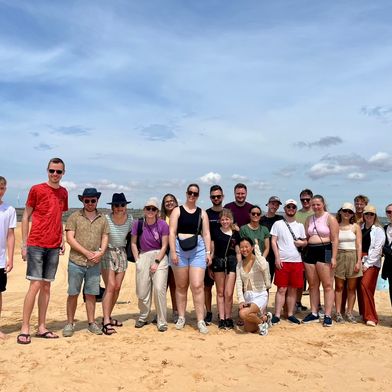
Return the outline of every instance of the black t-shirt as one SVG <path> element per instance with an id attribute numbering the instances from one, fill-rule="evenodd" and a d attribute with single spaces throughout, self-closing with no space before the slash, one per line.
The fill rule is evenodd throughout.
<path id="1" fill-rule="evenodd" d="M 271 231 L 272 226 L 275 222 L 283 219 L 283 216 L 279 215 L 275 215 L 274 217 L 268 217 L 264 215 L 264 216 L 261 217 L 260 221 L 260 225 L 262 225 L 268 228 L 269 231 Z"/>
<path id="2" fill-rule="evenodd" d="M 371 231 L 370 229 L 366 229 L 365 225 L 362 230 L 362 252 L 364 253 L 368 253 L 371 242 L 370 231 Z"/>
<path id="3" fill-rule="evenodd" d="M 219 229 L 212 232 L 212 241 L 214 241 L 214 257 L 224 258 L 226 253 L 226 256 L 236 256 L 235 246 L 240 244 L 240 236 L 238 231 L 233 231 L 231 238 L 231 240 L 229 235 L 223 233 L 221 229 Z M 228 247 L 228 245 L 229 239 L 230 243 Z M 228 248 L 227 253 L 226 252 Z"/>
<path id="4" fill-rule="evenodd" d="M 215 211 L 211 208 L 210 208 L 206 210 L 207 215 L 209 219 L 209 224 L 211 236 L 212 236 L 212 233 L 217 230 L 220 226 L 219 220 L 219 216 L 221 211 Z"/>

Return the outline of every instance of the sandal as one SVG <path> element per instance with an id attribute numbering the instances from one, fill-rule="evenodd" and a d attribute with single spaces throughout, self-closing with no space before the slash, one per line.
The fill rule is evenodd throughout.
<path id="1" fill-rule="evenodd" d="M 113 328 L 111 323 L 108 323 L 104 325 L 103 324 L 102 331 L 105 335 L 111 335 L 117 332 L 114 328 Z"/>
<path id="2" fill-rule="evenodd" d="M 113 326 L 118 327 L 122 327 L 123 325 L 124 324 L 120 321 L 116 319 L 110 318 L 110 324 Z"/>
<path id="3" fill-rule="evenodd" d="M 26 345 L 31 343 L 31 335 L 29 334 L 24 333 L 20 333 L 17 337 L 17 343 L 20 344 Z"/>

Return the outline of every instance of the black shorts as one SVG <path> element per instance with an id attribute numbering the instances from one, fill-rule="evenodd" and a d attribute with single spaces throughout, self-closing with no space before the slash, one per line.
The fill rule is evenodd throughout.
<path id="1" fill-rule="evenodd" d="M 308 264 L 316 264 L 317 262 L 326 263 L 331 263 L 332 248 L 332 244 L 331 243 L 327 243 L 325 244 L 308 244 L 306 257 L 304 257 L 304 262 Z"/>
<path id="2" fill-rule="evenodd" d="M 5 272 L 5 268 L 1 268 L 0 271 L 0 292 L 2 292 L 6 291 L 7 279 L 7 274 Z"/>
<path id="3" fill-rule="evenodd" d="M 228 275 L 231 271 L 232 272 L 236 273 L 237 261 L 235 256 L 229 256 L 225 259 L 221 258 L 214 258 L 212 261 L 212 268 L 213 272 L 224 272 Z"/>
<path id="4" fill-rule="evenodd" d="M 214 283 L 214 280 L 210 277 L 208 272 L 208 268 L 205 269 L 204 286 L 207 287 L 213 287 Z"/>

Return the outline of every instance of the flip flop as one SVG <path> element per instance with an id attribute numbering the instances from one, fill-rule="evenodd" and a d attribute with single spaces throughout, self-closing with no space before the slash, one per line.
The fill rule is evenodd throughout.
<path id="1" fill-rule="evenodd" d="M 59 336 L 55 334 L 51 331 L 47 331 L 43 333 L 36 333 L 36 335 L 34 335 L 38 338 L 51 339 L 55 339 L 59 338 Z"/>
<path id="2" fill-rule="evenodd" d="M 110 323 L 108 323 L 104 325 L 103 324 L 102 331 L 105 335 L 109 335 L 109 336 L 117 332 L 113 327 L 114 326 Z"/>
<path id="3" fill-rule="evenodd" d="M 113 326 L 118 327 L 122 327 L 123 325 L 124 324 L 120 321 L 116 319 L 110 318 L 110 324 Z"/>
<path id="4" fill-rule="evenodd" d="M 17 337 L 17 343 L 20 344 L 26 345 L 31 343 L 31 335 L 29 334 L 24 333 L 20 333 Z M 25 338 L 25 340 L 20 339 L 22 338 Z"/>

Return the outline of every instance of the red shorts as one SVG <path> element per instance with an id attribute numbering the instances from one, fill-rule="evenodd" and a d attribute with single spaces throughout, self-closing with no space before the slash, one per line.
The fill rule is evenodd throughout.
<path id="1" fill-rule="evenodd" d="M 303 275 L 304 267 L 303 262 L 282 262 L 282 269 L 275 269 L 275 274 L 274 283 L 277 287 L 281 287 L 302 288 L 303 286 Z"/>

